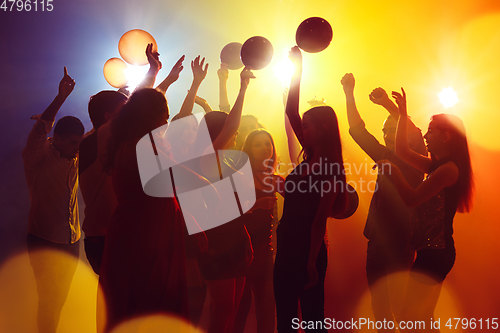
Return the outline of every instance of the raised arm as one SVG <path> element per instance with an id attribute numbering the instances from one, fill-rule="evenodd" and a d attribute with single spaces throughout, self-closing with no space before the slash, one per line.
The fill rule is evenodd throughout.
<path id="1" fill-rule="evenodd" d="M 348 73 L 341 79 L 341 83 L 343 87 L 344 93 L 346 97 L 346 105 L 348 122 L 350 128 L 354 128 L 364 123 L 360 115 L 356 106 L 354 95 L 355 80 L 352 73 Z"/>
<path id="2" fill-rule="evenodd" d="M 193 79 L 192 84 L 187 94 L 179 112 L 179 117 L 184 117 L 190 115 L 192 111 L 195 101 L 196 95 L 200 86 L 202 82 L 205 78 L 207 74 L 208 67 L 208 63 L 204 65 L 205 59 L 204 57 L 200 62 L 200 56 L 197 56 L 194 61 L 191 62 L 191 66 L 193 74 Z"/>
<path id="3" fill-rule="evenodd" d="M 225 148 L 231 139 L 235 134 L 238 130 L 241 118 L 242 111 L 244 99 L 248 86 L 250 79 L 255 77 L 251 71 L 246 67 L 242 71 L 240 75 L 241 79 L 241 83 L 240 90 L 238 94 L 237 98 L 227 118 L 223 128 L 221 132 L 213 143 L 214 150 L 220 150 Z"/>
<path id="4" fill-rule="evenodd" d="M 302 145 L 302 135 L 301 118 L 299 112 L 300 84 L 302 73 L 302 55 L 300 50 L 298 46 L 294 46 L 289 53 L 289 57 L 295 67 L 295 70 L 291 80 L 285 111 L 286 115 L 287 115 L 293 130 L 300 144 Z"/>
<path id="5" fill-rule="evenodd" d="M 408 141 L 408 137 L 407 133 L 408 129 L 408 119 L 406 101 L 406 94 L 403 88 L 401 93 L 394 91 L 392 94 L 395 99 L 398 106 L 399 115 L 396 133 L 396 141 L 395 150 L 397 155 L 403 160 L 421 172 L 428 173 L 431 165 L 431 161 L 428 157 L 421 155 L 410 149 Z"/>
<path id="6" fill-rule="evenodd" d="M 159 71 L 163 67 L 159 59 L 159 53 L 153 50 L 153 44 L 151 43 L 146 46 L 146 54 L 150 66 L 149 70 L 146 75 L 142 82 L 137 86 L 136 90 L 144 88 L 153 88 L 154 82 L 155 84 L 156 77 Z"/>
<path id="7" fill-rule="evenodd" d="M 183 65 L 182 64 L 185 58 L 184 54 L 176 63 L 172 68 L 170 72 L 166 78 L 156 87 L 156 89 L 164 94 L 165 94 L 170 85 L 177 81 L 180 75 L 180 73 L 183 69 Z"/>
<path id="8" fill-rule="evenodd" d="M 290 161 L 295 165 L 298 165 L 299 163 L 300 145 L 294 133 L 290 122 L 288 117 L 285 112 L 284 118 L 285 124 L 285 129 L 287 137 L 288 148 Z M 285 88 L 283 95 L 283 100 L 284 108 L 286 111 L 286 106 L 288 95 L 288 88 Z"/>
<path id="9" fill-rule="evenodd" d="M 220 110 L 226 112 L 230 112 L 230 108 L 231 108 L 228 98 L 227 89 L 227 82 L 229 74 L 229 71 L 226 64 L 222 63 L 221 64 L 220 68 L 217 72 L 219 80 L 219 106 Z"/>
<path id="10" fill-rule="evenodd" d="M 45 121 L 49 121 L 53 122 L 57 113 L 62 105 L 73 90 L 75 85 L 75 81 L 68 75 L 67 69 L 68 68 L 64 67 L 64 75 L 59 84 L 59 88 L 57 96 L 55 97 L 53 101 L 41 115 L 41 119 Z"/>
<path id="11" fill-rule="evenodd" d="M 209 113 L 209 112 L 213 111 L 213 110 L 209 104 L 204 98 L 197 96 L 195 98 L 195 103 L 203 108 L 203 109 L 205 113 Z"/>

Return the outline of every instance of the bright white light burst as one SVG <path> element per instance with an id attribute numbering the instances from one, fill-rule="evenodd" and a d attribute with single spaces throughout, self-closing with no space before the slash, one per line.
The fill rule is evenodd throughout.
<path id="1" fill-rule="evenodd" d="M 445 88 L 438 94 L 440 102 L 442 103 L 445 108 L 448 108 L 454 106 L 459 100 L 456 93 L 451 86 L 447 88 Z"/>
<path id="2" fill-rule="evenodd" d="M 273 68 L 274 72 L 276 76 L 280 81 L 282 83 L 283 87 L 289 87 L 291 79 L 295 70 L 295 68 L 291 61 L 288 59 L 288 55 L 289 49 L 285 49 L 283 53 L 283 60 L 276 64 Z"/>
<path id="3" fill-rule="evenodd" d="M 125 71 L 125 75 L 128 80 L 128 90 L 131 92 L 139 85 L 144 78 L 149 69 L 149 66 L 139 66 L 131 65 L 127 64 L 127 68 Z"/>

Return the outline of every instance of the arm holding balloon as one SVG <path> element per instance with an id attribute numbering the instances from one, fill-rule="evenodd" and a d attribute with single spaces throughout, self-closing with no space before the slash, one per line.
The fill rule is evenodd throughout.
<path id="1" fill-rule="evenodd" d="M 229 71 L 226 64 L 222 63 L 220 68 L 217 72 L 219 80 L 219 106 L 220 110 L 226 112 L 230 112 L 230 108 L 231 108 L 228 98 L 227 89 L 227 82 L 229 74 Z"/>
<path id="2" fill-rule="evenodd" d="M 150 68 L 142 82 L 137 86 L 136 90 L 144 88 L 152 88 L 155 82 L 157 74 L 162 67 L 162 65 L 159 59 L 159 53 L 153 50 L 153 44 L 151 43 L 146 46 L 146 53 L 150 67 Z"/>
<path id="3" fill-rule="evenodd" d="M 191 62 L 191 66 L 193 74 L 193 81 L 191 86 L 187 94 L 179 112 L 179 117 L 184 117 L 190 115 L 192 111 L 195 101 L 196 95 L 200 85 L 205 78 L 207 74 L 208 67 L 208 63 L 204 65 L 205 59 L 204 57 L 200 62 L 200 56 L 197 56 L 194 61 Z"/>
<path id="4" fill-rule="evenodd" d="M 287 115 L 293 130 L 300 144 L 302 145 L 302 136 L 301 119 L 299 111 L 300 84 L 302 73 L 302 55 L 300 49 L 296 46 L 294 46 L 289 53 L 289 57 L 295 67 L 295 70 L 291 80 L 285 111 L 286 115 Z"/>
<path id="5" fill-rule="evenodd" d="M 300 164 L 299 163 L 300 145 L 294 133 L 289 119 L 285 113 L 285 129 L 287 137 L 288 148 L 290 160 L 294 165 Z M 286 110 L 287 99 L 288 97 L 288 89 L 286 88 L 283 93 L 283 103 Z"/>
<path id="6" fill-rule="evenodd" d="M 169 74 L 155 89 L 165 94 L 170 85 L 177 81 L 180 75 L 180 73 L 183 69 L 183 65 L 182 64 L 185 58 L 184 54 L 176 63 L 172 68 Z"/>
<path id="7" fill-rule="evenodd" d="M 239 127 L 242 113 L 244 99 L 249 82 L 251 78 L 255 78 L 254 74 L 246 67 L 242 71 L 240 75 L 241 79 L 241 84 L 239 93 L 235 102 L 231 110 L 228 115 L 223 128 L 221 132 L 213 143 L 213 148 L 215 151 L 225 149 L 227 145 L 236 133 Z"/>

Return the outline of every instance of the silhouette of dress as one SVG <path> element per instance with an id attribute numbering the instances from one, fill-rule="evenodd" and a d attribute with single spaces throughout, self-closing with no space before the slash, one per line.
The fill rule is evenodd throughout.
<path id="1" fill-rule="evenodd" d="M 161 312 L 186 317 L 188 313 L 184 240 L 185 227 L 176 198 L 157 198 L 146 195 L 143 190 L 140 179 L 136 157 L 136 142 L 125 142 L 117 152 L 112 177 L 114 189 L 118 200 L 118 205 L 113 215 L 107 235 L 99 281 L 103 289 L 107 310 L 107 332 L 122 321 L 133 317 Z"/>

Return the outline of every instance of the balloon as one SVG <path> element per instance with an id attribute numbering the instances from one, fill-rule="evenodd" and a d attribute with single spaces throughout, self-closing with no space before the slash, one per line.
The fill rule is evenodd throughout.
<path id="1" fill-rule="evenodd" d="M 338 219 L 345 219 L 353 215 L 356 211 L 358 207 L 359 203 L 359 199 L 358 195 L 356 191 L 350 184 L 346 184 L 347 196 L 347 206 L 344 212 L 338 213 L 333 214 L 333 218 Z M 334 211 L 336 207 L 334 205 L 333 209 Z"/>
<path id="2" fill-rule="evenodd" d="M 319 52 L 327 48 L 331 41 L 333 36 L 333 32 L 331 27 L 329 23 L 325 20 L 319 17 L 312 17 L 303 21 L 299 26 L 296 33 L 296 42 L 299 47 L 303 50 L 310 53 L 314 53 Z"/>
<path id="3" fill-rule="evenodd" d="M 125 70 L 127 69 L 127 65 L 122 59 L 118 58 L 111 58 L 104 64 L 103 73 L 106 80 L 110 85 L 116 88 L 122 88 L 126 86 L 128 82 L 128 80 L 125 74 Z"/>
<path id="4" fill-rule="evenodd" d="M 236 70 L 244 66 L 240 58 L 240 53 L 242 44 L 237 42 L 233 42 L 226 45 L 222 50 L 220 54 L 220 59 L 221 63 L 225 63 L 228 69 L 232 70 Z"/>
<path id="5" fill-rule="evenodd" d="M 273 57 L 273 47 L 269 40 L 263 37 L 259 36 L 255 36 L 248 39 L 243 45 L 241 49 L 241 59 L 244 65 L 248 67 L 253 70 L 259 70 L 265 68 L 271 61 Z"/>
<path id="6" fill-rule="evenodd" d="M 153 52 L 158 50 L 157 44 L 154 38 L 147 32 L 143 30 L 138 29 L 134 29 L 127 32 L 120 38 L 118 46 L 119 52 L 122 58 L 128 63 L 132 65 L 138 65 L 140 66 L 149 64 L 145 52 L 146 48 L 149 43 L 153 43 Z"/>

